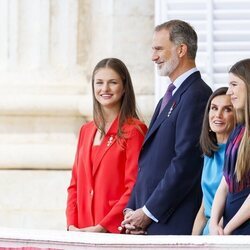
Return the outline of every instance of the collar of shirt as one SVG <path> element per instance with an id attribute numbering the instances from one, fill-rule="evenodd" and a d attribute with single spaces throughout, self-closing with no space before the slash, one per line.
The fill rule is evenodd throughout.
<path id="1" fill-rule="evenodd" d="M 181 75 L 177 78 L 176 79 L 173 83 L 174 84 L 176 88 L 174 89 L 173 94 L 174 94 L 184 81 L 192 74 L 197 71 L 198 71 L 196 67 L 193 68 L 187 71 Z"/>

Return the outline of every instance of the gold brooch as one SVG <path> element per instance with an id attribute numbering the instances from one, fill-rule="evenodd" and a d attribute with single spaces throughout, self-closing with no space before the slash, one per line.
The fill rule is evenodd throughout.
<path id="1" fill-rule="evenodd" d="M 108 148 L 112 143 L 114 138 L 112 137 L 114 136 L 110 136 L 107 143 Z"/>

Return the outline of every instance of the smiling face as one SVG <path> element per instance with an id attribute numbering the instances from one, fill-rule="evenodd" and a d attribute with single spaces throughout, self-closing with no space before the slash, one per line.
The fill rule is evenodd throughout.
<path id="1" fill-rule="evenodd" d="M 246 86 L 243 80 L 242 80 L 238 77 L 232 73 L 229 73 L 229 87 L 227 93 L 231 97 L 231 101 L 235 109 L 244 109 L 245 104 L 246 96 L 247 91 Z"/>
<path id="2" fill-rule="evenodd" d="M 96 99 L 104 109 L 108 109 L 116 111 L 114 112 L 119 112 L 121 105 L 122 97 L 124 93 L 124 88 L 123 83 L 121 78 L 117 72 L 110 68 L 101 68 L 95 73 L 94 78 L 94 83 L 93 81 L 94 89 L 94 94 Z"/>
<path id="3" fill-rule="evenodd" d="M 159 31 L 155 31 L 153 38 L 152 47 L 152 60 L 157 66 L 158 71 L 159 75 L 164 76 L 168 76 L 171 80 L 176 77 L 174 77 L 174 73 L 178 66 L 180 62 L 177 51 L 177 47 L 174 43 L 169 40 L 169 31 L 165 29 L 163 29 Z"/>
<path id="4" fill-rule="evenodd" d="M 234 125 L 234 115 L 233 106 L 231 102 L 230 97 L 227 95 L 220 95 L 218 96 L 217 96 L 212 99 L 209 111 L 209 125 L 212 131 L 215 132 L 218 143 L 225 143 Z"/>

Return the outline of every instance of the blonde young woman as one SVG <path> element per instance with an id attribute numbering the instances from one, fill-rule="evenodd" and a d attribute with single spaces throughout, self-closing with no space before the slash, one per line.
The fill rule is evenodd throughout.
<path id="1" fill-rule="evenodd" d="M 240 235 L 250 235 L 250 152 L 250 71 L 250 58 L 248 59 L 242 60 L 233 65 L 229 71 L 229 88 L 227 94 L 230 95 L 232 103 L 237 113 L 237 125 L 230 136 L 226 148 L 224 168 L 224 175 L 216 193 L 212 209 L 211 219 L 209 228 L 210 234 L 225 235 L 231 234 Z M 219 222 L 223 216 L 223 227 Z"/>

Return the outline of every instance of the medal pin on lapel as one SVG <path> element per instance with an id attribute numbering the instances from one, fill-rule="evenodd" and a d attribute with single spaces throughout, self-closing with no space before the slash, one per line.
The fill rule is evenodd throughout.
<path id="1" fill-rule="evenodd" d="M 170 108 L 169 112 L 168 113 L 167 117 L 169 117 L 176 106 L 176 103 L 175 100 Z"/>
<path id="2" fill-rule="evenodd" d="M 107 145 L 108 147 L 112 144 L 114 137 L 111 135 L 108 140 Z"/>

